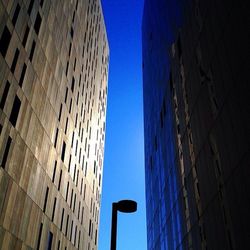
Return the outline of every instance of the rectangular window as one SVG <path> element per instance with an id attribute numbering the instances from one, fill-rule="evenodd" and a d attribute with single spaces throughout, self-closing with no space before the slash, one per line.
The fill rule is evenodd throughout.
<path id="1" fill-rule="evenodd" d="M 77 217 L 79 221 L 80 215 L 81 202 L 79 200 L 78 213 L 78 217 Z"/>
<path id="2" fill-rule="evenodd" d="M 28 37 L 30 29 L 28 25 L 27 25 L 24 35 L 22 42 L 23 47 L 27 46 L 26 45 L 26 44 Z"/>
<path id="3" fill-rule="evenodd" d="M 69 182 L 68 181 L 66 191 L 66 203 L 68 198 Z"/>
<path id="4" fill-rule="evenodd" d="M 81 231 L 79 231 L 78 244 L 78 249 L 80 249 L 80 241 Z"/>
<path id="5" fill-rule="evenodd" d="M 43 223 L 40 224 L 40 225 L 38 237 L 37 248 L 37 250 L 39 250 L 40 249 L 40 245 L 42 233 Z"/>
<path id="6" fill-rule="evenodd" d="M 42 19 L 38 11 L 36 18 L 34 26 L 34 29 L 37 35 L 39 34 L 39 32 L 41 24 Z"/>
<path id="7" fill-rule="evenodd" d="M 64 208 L 63 207 L 61 218 L 61 222 L 60 229 L 62 232 L 64 218 Z"/>
<path id="8" fill-rule="evenodd" d="M 73 228 L 73 219 L 71 225 L 70 238 L 70 242 L 72 240 L 72 236 Z"/>
<path id="9" fill-rule="evenodd" d="M 0 51 L 3 57 L 5 57 L 8 49 L 11 38 L 11 34 L 8 28 L 7 27 L 6 25 L 5 27 L 2 34 L 0 41 Z"/>
<path id="10" fill-rule="evenodd" d="M 59 113 L 59 117 L 58 119 L 60 122 L 61 118 L 62 108 L 62 104 L 61 103 Z"/>
<path id="11" fill-rule="evenodd" d="M 81 222 L 82 225 L 83 223 L 83 219 L 84 211 L 84 207 L 82 207 Z"/>
<path id="12" fill-rule="evenodd" d="M 69 216 L 70 215 L 67 215 L 66 227 L 66 231 L 65 234 L 67 238 L 68 227 L 69 217 Z"/>
<path id="13" fill-rule="evenodd" d="M 31 14 L 34 2 L 34 0 L 31 0 L 28 8 L 28 14 L 30 15 Z"/>
<path id="14" fill-rule="evenodd" d="M 76 224 L 75 231 L 74 244 L 75 246 L 76 242 L 77 230 L 77 226 Z"/>
<path id="15" fill-rule="evenodd" d="M 91 229 L 92 223 L 90 218 L 89 223 L 89 236 L 91 236 Z"/>
<path id="16" fill-rule="evenodd" d="M 16 49 L 15 53 L 11 67 L 11 71 L 14 75 L 14 73 L 16 66 L 20 51 L 18 50 L 20 49 Z"/>
<path id="17" fill-rule="evenodd" d="M 54 221 L 54 217 L 56 205 L 57 199 L 55 196 L 54 201 L 52 215 L 52 223 Z"/>
<path id="18" fill-rule="evenodd" d="M 1 100 L 0 105 L 0 107 L 3 111 L 5 104 L 8 94 L 10 86 L 10 85 L 9 81 L 7 81 L 5 86 L 3 94 Z"/>
<path id="19" fill-rule="evenodd" d="M 71 164 L 71 160 L 72 156 L 70 154 L 68 167 L 68 172 L 70 172 Z"/>
<path id="20" fill-rule="evenodd" d="M 46 188 L 45 198 L 44 202 L 43 211 L 45 214 L 46 208 L 48 197 L 49 191 L 49 187 Z"/>
<path id="21" fill-rule="evenodd" d="M 2 163 L 2 165 L 1 163 L 3 169 L 5 168 L 8 157 L 9 151 L 11 144 L 12 140 L 10 136 L 9 135 L 7 142 L 3 156 Z"/>
<path id="22" fill-rule="evenodd" d="M 22 88 L 23 83 L 26 71 L 27 67 L 28 66 L 24 63 L 20 78 L 19 82 L 19 86 Z"/>
<path id="23" fill-rule="evenodd" d="M 57 250 L 60 250 L 60 241 L 59 239 L 58 244 Z"/>
<path id="24" fill-rule="evenodd" d="M 69 113 L 71 113 L 72 103 L 72 97 L 70 101 Z"/>
<path id="25" fill-rule="evenodd" d="M 65 99 L 65 105 L 67 103 L 67 99 L 68 91 L 68 87 L 66 88 Z"/>
<path id="26" fill-rule="evenodd" d="M 33 57 L 36 44 L 36 43 L 33 39 L 32 48 L 31 46 L 30 56 L 29 57 L 30 61 L 32 61 Z"/>
<path id="27" fill-rule="evenodd" d="M 70 203 L 70 210 L 72 206 L 73 196 L 73 189 L 72 189 Z"/>
<path id="28" fill-rule="evenodd" d="M 66 120 L 65 130 L 65 134 L 67 134 L 68 121 L 68 116 Z"/>
<path id="29" fill-rule="evenodd" d="M 74 199 L 73 212 L 75 212 L 75 208 L 76 198 L 76 194 L 75 192 Z"/>
<path id="30" fill-rule="evenodd" d="M 61 155 L 61 159 L 64 163 L 65 155 L 66 147 L 66 143 L 63 141 L 62 151 Z"/>
<path id="31" fill-rule="evenodd" d="M 53 184 L 55 180 L 56 171 L 57 165 L 57 161 L 55 161 L 53 173 L 52 180 Z"/>
<path id="32" fill-rule="evenodd" d="M 54 144 L 54 148 L 56 148 L 58 136 L 58 133 L 59 131 L 57 127 L 55 138 Z"/>
<path id="33" fill-rule="evenodd" d="M 58 187 L 58 191 L 60 191 L 61 182 L 62 174 L 62 170 L 60 170 L 60 173 Z"/>
<path id="34" fill-rule="evenodd" d="M 21 103 L 20 99 L 16 96 L 15 97 L 12 109 L 10 116 L 10 119 L 9 120 L 13 126 L 14 127 L 15 127 L 18 117 L 20 109 Z"/>
<path id="35" fill-rule="evenodd" d="M 76 164 L 75 164 L 73 178 L 73 182 L 75 182 L 76 169 Z"/>
<path id="36" fill-rule="evenodd" d="M 76 78 L 72 77 L 71 89 L 73 93 L 74 92 L 75 80 L 75 79 Z"/>
<path id="37" fill-rule="evenodd" d="M 16 22 L 17 21 L 20 10 L 20 6 L 18 3 L 17 5 L 12 19 L 13 26 L 15 26 Z"/>
<path id="38" fill-rule="evenodd" d="M 51 250 L 52 249 L 53 235 L 53 234 L 50 230 L 48 237 L 48 239 L 47 250 Z"/>

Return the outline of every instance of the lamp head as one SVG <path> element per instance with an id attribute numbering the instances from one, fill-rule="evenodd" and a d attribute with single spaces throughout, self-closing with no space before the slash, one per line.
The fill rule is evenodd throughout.
<path id="1" fill-rule="evenodd" d="M 137 203 L 135 201 L 131 200 L 122 200 L 118 202 L 117 201 L 116 206 L 117 210 L 124 213 L 129 213 L 136 212 L 137 210 Z"/>

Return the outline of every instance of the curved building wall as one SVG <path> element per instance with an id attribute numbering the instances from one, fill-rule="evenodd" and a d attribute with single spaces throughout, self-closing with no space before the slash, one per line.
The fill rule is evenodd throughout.
<path id="1" fill-rule="evenodd" d="M 97 244 L 104 149 L 106 108 L 107 102 L 107 85 L 109 50 L 100 0 L 53 1 L 47 0 L 30 0 L 26 1 L 0 1 L 0 138 L 0 249 L 97 249 Z"/>

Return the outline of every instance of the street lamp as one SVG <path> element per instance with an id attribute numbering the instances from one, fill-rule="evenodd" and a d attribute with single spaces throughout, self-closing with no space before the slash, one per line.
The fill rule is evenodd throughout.
<path id="1" fill-rule="evenodd" d="M 119 211 L 125 213 L 129 213 L 136 212 L 137 208 L 137 204 L 135 201 L 131 200 L 120 200 L 122 201 L 112 203 L 112 218 L 111 237 L 111 250 L 116 250 L 116 243 L 117 225 L 117 211 Z"/>

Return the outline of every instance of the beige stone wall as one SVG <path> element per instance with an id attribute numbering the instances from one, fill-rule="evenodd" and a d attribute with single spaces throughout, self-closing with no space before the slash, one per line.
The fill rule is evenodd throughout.
<path id="1" fill-rule="evenodd" d="M 106 108 L 107 102 L 107 83 L 109 51 L 100 0 L 72 0 L 58 1 L 44 0 L 10 1 L 0 0 L 0 164 L 0 249 L 88 249 L 97 249 L 97 244 L 104 149 Z"/>

